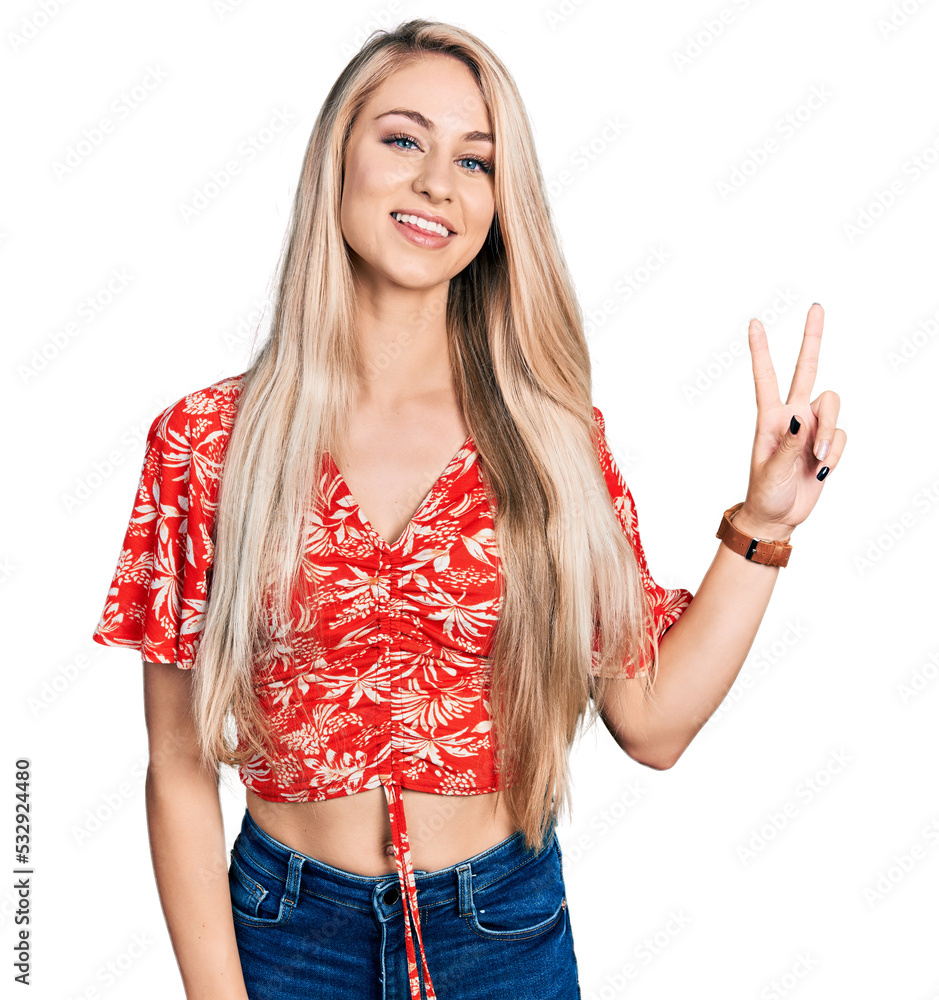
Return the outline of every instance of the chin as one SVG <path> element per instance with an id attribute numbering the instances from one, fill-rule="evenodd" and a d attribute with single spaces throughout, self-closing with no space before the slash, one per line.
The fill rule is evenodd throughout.
<path id="1" fill-rule="evenodd" d="M 383 279 L 403 288 L 417 291 L 424 290 L 448 283 L 451 277 L 450 269 L 411 267 L 399 265 L 392 268 L 370 267 L 373 272 L 381 275 Z"/>

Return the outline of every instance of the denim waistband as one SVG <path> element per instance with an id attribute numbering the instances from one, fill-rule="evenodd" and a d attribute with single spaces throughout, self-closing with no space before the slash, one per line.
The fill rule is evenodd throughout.
<path id="1" fill-rule="evenodd" d="M 299 890 L 313 892 L 312 881 L 316 882 L 315 894 L 326 894 L 353 905 L 369 906 L 377 889 L 380 893 L 399 884 L 396 871 L 376 876 L 359 875 L 340 869 L 293 849 L 272 837 L 256 824 L 246 807 L 236 847 L 249 855 L 255 863 L 279 880 L 287 881 L 299 865 Z M 556 836 L 556 823 L 548 827 L 543 850 L 539 854 L 525 846 L 524 832 L 519 830 L 494 846 L 450 866 L 433 871 L 414 869 L 415 881 L 420 890 L 421 906 L 444 902 L 452 899 L 458 883 L 459 869 L 471 868 L 474 886 L 481 888 L 496 881 L 513 870 L 553 850 L 560 851 Z"/>

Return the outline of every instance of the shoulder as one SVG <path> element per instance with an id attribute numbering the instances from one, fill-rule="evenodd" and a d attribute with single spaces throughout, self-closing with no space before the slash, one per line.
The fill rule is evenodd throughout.
<path id="1" fill-rule="evenodd" d="M 149 435 L 149 443 L 158 443 L 172 447 L 194 447 L 202 443 L 210 436 L 227 438 L 236 415 L 238 402 L 246 372 L 221 379 L 205 387 L 191 391 L 163 409 L 153 420 Z"/>

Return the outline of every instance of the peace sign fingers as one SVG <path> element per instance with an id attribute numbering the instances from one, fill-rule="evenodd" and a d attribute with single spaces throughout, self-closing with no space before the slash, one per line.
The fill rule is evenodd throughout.
<path id="1" fill-rule="evenodd" d="M 749 327 L 748 335 L 758 414 L 768 412 L 780 404 L 777 381 L 768 346 L 767 337 L 761 321 L 752 318 Z"/>
<path id="2" fill-rule="evenodd" d="M 759 320 L 752 318 L 749 328 L 749 340 L 758 411 L 747 496 L 737 518 L 749 526 L 748 530 L 764 532 L 753 536 L 774 539 L 783 538 L 808 515 L 819 497 L 822 483 L 840 458 L 847 436 L 837 424 L 841 398 L 832 390 L 824 390 L 812 401 L 810 395 L 816 376 L 824 315 L 822 307 L 814 302 L 808 312 L 803 339 L 786 403 L 781 403 L 765 330 Z"/>
<path id="3" fill-rule="evenodd" d="M 798 399 L 808 399 L 811 394 L 817 371 L 824 316 L 824 311 L 820 303 L 813 303 L 808 312 L 803 339 L 786 402 L 787 406 Z"/>

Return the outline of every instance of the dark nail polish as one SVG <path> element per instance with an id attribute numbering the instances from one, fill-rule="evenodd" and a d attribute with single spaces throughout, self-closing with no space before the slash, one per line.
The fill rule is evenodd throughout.
<path id="1" fill-rule="evenodd" d="M 825 467 L 821 468 L 817 475 L 817 479 L 820 481 L 824 480 L 828 474 L 830 470 L 828 466 L 823 466 Z"/>
<path id="2" fill-rule="evenodd" d="M 793 414 L 790 421 L 789 429 L 792 434 L 797 434 L 801 426 L 799 422 Z"/>

